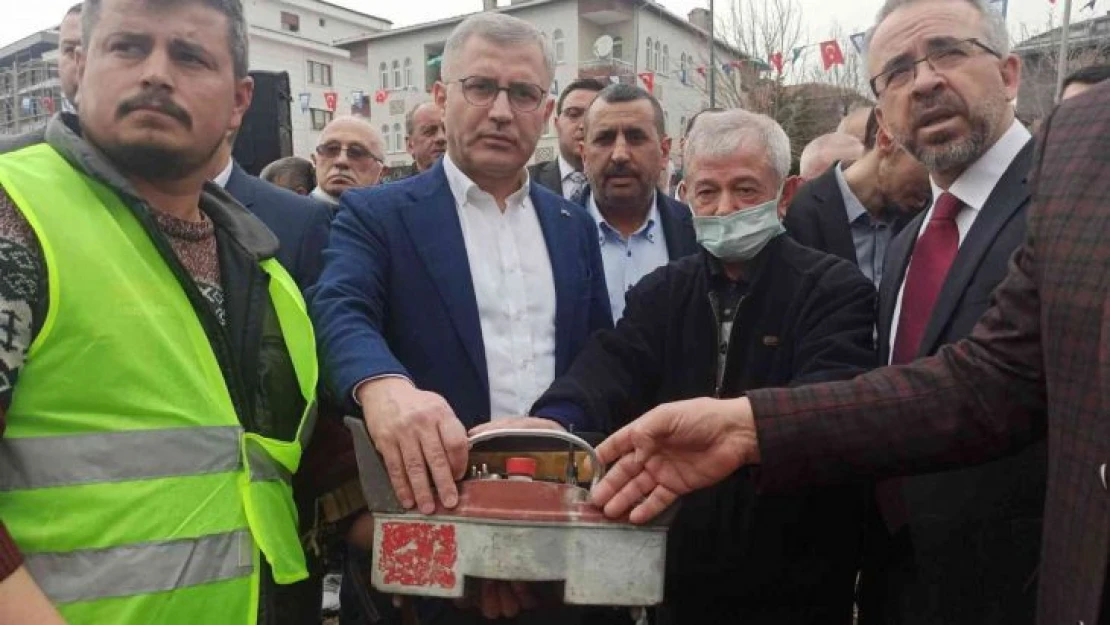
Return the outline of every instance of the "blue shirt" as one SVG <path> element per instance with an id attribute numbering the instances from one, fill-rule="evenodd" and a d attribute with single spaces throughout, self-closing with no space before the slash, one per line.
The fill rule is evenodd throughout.
<path id="1" fill-rule="evenodd" d="M 643 225 L 627 239 L 605 220 L 596 204 L 594 195 L 590 194 L 586 208 L 598 225 L 600 249 L 604 266 L 606 281 L 614 323 L 622 316 L 625 305 L 625 294 L 643 277 L 655 269 L 670 262 L 667 245 L 654 193 L 651 200 L 651 208 Z"/>
<path id="2" fill-rule="evenodd" d="M 835 168 L 835 174 L 844 202 L 851 234 L 856 252 L 857 264 L 861 271 L 877 288 L 881 282 L 886 251 L 893 234 L 891 220 L 887 218 L 877 218 L 870 214 L 855 195 L 848 185 L 843 175 L 841 168 L 838 164 Z"/>

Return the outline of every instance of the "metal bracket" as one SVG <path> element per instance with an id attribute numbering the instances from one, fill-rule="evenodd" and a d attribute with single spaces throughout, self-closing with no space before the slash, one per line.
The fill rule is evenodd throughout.
<path id="1" fill-rule="evenodd" d="M 403 513 L 405 510 L 398 499 L 383 463 L 370 438 L 364 420 L 352 417 L 344 417 L 345 424 L 352 433 L 362 492 L 371 512 Z"/>

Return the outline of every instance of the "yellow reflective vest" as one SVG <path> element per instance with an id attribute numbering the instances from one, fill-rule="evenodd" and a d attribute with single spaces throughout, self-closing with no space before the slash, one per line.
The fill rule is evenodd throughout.
<path id="1" fill-rule="evenodd" d="M 278 583 L 290 583 L 307 577 L 290 482 L 313 424 L 317 367 L 312 331 L 300 293 L 287 273 L 272 259 L 260 263 L 270 280 L 268 290 L 306 407 L 294 440 L 279 440 L 243 430 L 211 343 L 185 289 L 134 212 L 107 186 L 74 168 L 48 144 L 40 144 L 0 156 L 0 184 L 32 227 L 43 252 L 48 284 L 48 312 L 21 370 L 0 447 L 0 516 L 23 553 L 33 578 L 71 624 L 253 624 L 257 621 L 262 556 L 267 560 Z"/>

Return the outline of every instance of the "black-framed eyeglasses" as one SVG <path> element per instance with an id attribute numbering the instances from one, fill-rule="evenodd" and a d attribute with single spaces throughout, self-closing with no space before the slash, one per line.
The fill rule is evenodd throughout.
<path id="1" fill-rule="evenodd" d="M 924 61 L 934 71 L 943 71 L 952 69 L 960 65 L 980 51 L 1002 58 L 998 52 L 973 37 L 941 44 L 924 56 L 915 60 L 906 60 L 896 62 L 880 73 L 870 79 L 870 86 L 876 97 L 889 90 L 899 90 L 911 84 L 917 75 L 917 66 Z"/>
<path id="2" fill-rule="evenodd" d="M 501 86 L 496 79 L 479 76 L 470 76 L 454 81 L 460 84 L 464 98 L 471 105 L 481 107 L 490 106 L 502 91 L 506 92 L 511 106 L 519 112 L 531 112 L 537 110 L 546 99 L 546 90 L 535 84 L 524 82 L 511 82 L 506 86 Z"/>
<path id="3" fill-rule="evenodd" d="M 380 164 L 384 165 L 384 159 L 376 155 L 368 149 L 358 144 L 352 144 L 345 146 L 339 143 L 332 142 L 316 146 L 315 151 L 319 156 L 332 159 L 337 158 L 345 151 L 348 159 L 355 162 L 365 161 L 367 159 L 372 159 Z"/>

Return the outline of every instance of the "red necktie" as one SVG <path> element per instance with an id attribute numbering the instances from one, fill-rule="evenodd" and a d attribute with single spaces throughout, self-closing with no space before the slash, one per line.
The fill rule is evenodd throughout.
<path id="1" fill-rule="evenodd" d="M 924 232 L 916 243 L 906 277 L 891 364 L 905 364 L 915 359 L 938 296 L 959 248 L 959 233 L 955 218 L 963 205 L 953 194 L 943 192 L 934 204 L 933 212 Z"/>
<path id="2" fill-rule="evenodd" d="M 938 296 L 959 248 L 959 233 L 955 218 L 963 204 L 954 196 L 945 192 L 935 202 L 930 220 L 915 246 L 906 278 L 891 363 L 895 365 L 908 363 L 915 359 Z M 896 478 L 878 483 L 876 492 L 883 519 L 892 535 L 908 523 L 908 511 L 902 491 L 902 481 Z"/>

